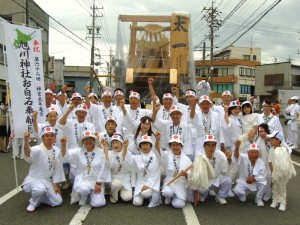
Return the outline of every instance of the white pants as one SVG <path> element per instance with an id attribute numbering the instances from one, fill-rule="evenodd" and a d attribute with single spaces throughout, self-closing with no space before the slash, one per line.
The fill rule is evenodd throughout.
<path id="1" fill-rule="evenodd" d="M 291 132 L 291 124 L 287 124 L 286 126 L 286 130 L 287 136 L 286 142 L 290 144 L 293 143 L 293 136 Z"/>
<path id="2" fill-rule="evenodd" d="M 286 200 L 287 190 L 286 186 L 288 182 L 288 180 L 283 180 L 279 182 L 277 181 L 273 181 L 272 192 L 272 198 L 274 202 L 276 202 L 286 204 Z"/>
<path id="3" fill-rule="evenodd" d="M 295 130 L 291 130 L 292 140 L 293 146 L 296 148 L 298 148 L 298 130 L 294 131 Z"/>
<path id="4" fill-rule="evenodd" d="M 242 183 L 241 182 L 237 182 L 236 186 L 234 187 L 233 191 L 239 198 L 244 195 L 247 196 L 250 191 L 251 193 L 251 190 L 246 186 Z M 266 189 L 266 185 L 260 183 L 256 183 L 256 189 L 257 187 L 256 196 L 256 200 L 262 200 L 263 197 Z"/>
<path id="5" fill-rule="evenodd" d="M 49 205 L 53 207 L 56 206 L 61 205 L 63 201 L 61 195 L 55 192 L 53 188 L 51 185 L 52 188 L 47 188 L 43 182 L 35 181 L 31 181 L 23 186 L 23 190 L 26 192 L 31 192 L 31 197 L 29 201 L 31 205 L 35 206 L 36 207 L 40 205 L 42 203 Z"/>
<path id="6" fill-rule="evenodd" d="M 120 195 L 123 201 L 130 201 L 132 198 L 132 191 L 126 190 L 123 186 L 123 184 L 118 180 L 116 179 L 111 182 L 111 194 L 114 199 L 114 200 L 118 201 L 118 194 L 120 191 Z"/>
<path id="7" fill-rule="evenodd" d="M 204 189 L 200 190 L 200 198 L 203 199 L 207 198 L 208 194 L 208 191 L 214 189 L 218 189 L 218 196 L 221 197 L 226 198 L 228 195 L 228 193 L 232 186 L 232 179 L 228 176 L 219 176 L 219 187 L 216 187 L 213 185 L 210 186 L 209 189 Z"/>
<path id="8" fill-rule="evenodd" d="M 137 206 L 141 206 L 143 203 L 144 199 L 152 198 L 148 206 L 149 207 L 153 207 L 159 205 L 160 199 L 160 192 L 155 191 L 150 188 L 146 190 L 137 195 L 134 196 L 133 201 L 133 205 Z"/>
<path id="9" fill-rule="evenodd" d="M 176 196 L 174 192 L 170 186 L 165 186 L 162 191 L 162 195 L 166 198 L 172 199 L 172 206 L 175 208 L 183 208 L 185 205 L 185 200 L 181 199 Z"/>
<path id="10" fill-rule="evenodd" d="M 89 195 L 91 200 L 91 202 L 90 203 L 92 207 L 101 207 L 105 205 L 106 204 L 106 200 L 104 195 L 105 189 L 104 185 L 101 185 L 101 191 L 99 194 L 94 192 L 95 191 L 88 186 L 90 185 L 88 185 L 83 182 L 81 184 L 76 191 L 80 196 L 81 198 L 85 198 L 87 199 Z"/>

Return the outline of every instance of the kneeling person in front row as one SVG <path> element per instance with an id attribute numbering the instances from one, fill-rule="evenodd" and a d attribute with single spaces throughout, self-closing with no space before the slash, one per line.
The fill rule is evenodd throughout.
<path id="1" fill-rule="evenodd" d="M 266 176 L 267 176 L 267 172 L 264 161 L 259 158 L 259 150 L 257 144 L 252 144 L 248 147 L 247 154 L 240 154 L 239 149 L 240 143 L 236 143 L 236 146 L 234 152 L 234 156 L 233 160 L 239 167 L 239 177 L 236 182 L 237 182 L 236 186 L 234 187 L 233 191 L 238 197 L 241 202 L 245 202 L 247 196 L 249 192 L 256 192 L 256 196 L 255 201 L 258 206 L 264 206 L 262 199 L 264 195 L 266 188 L 267 181 Z"/>
<path id="2" fill-rule="evenodd" d="M 32 212 L 42 203 L 47 204 L 51 206 L 56 206 L 61 205 L 63 201 L 61 195 L 58 183 L 65 181 L 62 160 L 59 147 L 58 148 L 53 145 L 56 141 L 56 137 L 55 132 L 52 127 L 43 127 L 41 135 L 42 143 L 33 147 L 30 147 L 29 142 L 30 136 L 30 132 L 25 132 L 24 136 L 25 142 L 24 148 L 25 154 L 25 161 L 31 164 L 29 174 L 25 179 L 22 185 L 24 191 L 31 193 L 30 203 L 27 209 L 28 212 Z"/>

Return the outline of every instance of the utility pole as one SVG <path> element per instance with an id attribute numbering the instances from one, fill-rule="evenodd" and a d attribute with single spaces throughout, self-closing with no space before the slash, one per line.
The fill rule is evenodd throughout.
<path id="1" fill-rule="evenodd" d="M 90 87 L 93 92 L 94 82 L 94 67 L 95 63 L 94 59 L 95 55 L 94 51 L 95 49 L 95 38 L 100 38 L 100 33 L 99 35 L 100 27 L 96 26 L 98 27 L 95 27 L 95 19 L 98 17 L 102 17 L 102 15 L 96 15 L 96 10 L 101 9 L 104 7 L 98 8 L 95 6 L 95 0 L 93 0 L 92 13 L 92 25 L 87 27 L 89 33 L 87 34 L 92 35 L 87 37 L 92 39 L 91 54 L 90 74 Z M 95 33 L 95 28 L 96 28 L 96 32 L 98 33 Z"/>
<path id="2" fill-rule="evenodd" d="M 205 56 L 206 52 L 206 42 L 203 42 L 203 59 L 202 63 L 203 61 L 202 66 L 202 72 L 203 70 L 202 74 L 203 72 L 202 76 L 205 75 L 205 62 L 206 54 Z"/>
<path id="3" fill-rule="evenodd" d="M 217 20 L 219 19 L 217 18 L 220 14 L 220 13 L 217 8 L 214 8 L 214 4 L 213 0 L 210 8 L 206 8 L 202 9 L 207 11 L 207 15 L 205 15 L 206 20 L 210 29 L 209 40 L 210 38 L 210 74 L 210 84 L 212 88 L 213 82 L 213 55 L 214 41 L 214 37 L 216 37 L 214 34 L 215 29 L 219 27 L 221 24 L 221 20 Z"/>

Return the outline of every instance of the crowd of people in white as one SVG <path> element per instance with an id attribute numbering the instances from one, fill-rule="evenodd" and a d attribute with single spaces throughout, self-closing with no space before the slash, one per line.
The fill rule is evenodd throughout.
<path id="1" fill-rule="evenodd" d="M 67 104 L 66 85 L 58 92 L 55 104 L 52 103 L 53 93 L 48 88 L 45 92 L 46 98 L 47 114 L 45 123 L 37 123 L 37 113 L 34 111 L 34 134 L 24 133 L 25 144 L 24 148 L 25 160 L 31 164 L 29 174 L 22 184 L 24 191 L 32 193 L 27 209 L 28 213 L 34 211 L 39 204 L 44 203 L 54 206 L 62 204 L 60 183 L 64 182 L 62 189 L 72 187 L 71 204 L 79 202 L 79 206 L 89 203 L 94 207 L 103 207 L 106 203 L 105 193 L 109 193 L 109 201 L 115 204 L 120 198 L 124 201 L 132 201 L 135 206 L 142 206 L 145 199 L 149 199 L 149 207 L 155 207 L 163 202 L 177 208 L 183 208 L 187 202 L 192 202 L 196 205 L 200 202 L 204 202 L 208 195 L 213 196 L 221 204 L 227 204 L 226 198 L 235 196 L 244 203 L 249 192 L 256 192 L 255 203 L 261 207 L 272 198 L 271 208 L 276 208 L 279 204 L 279 210 L 286 211 L 286 185 L 290 178 L 296 174 L 290 156 L 292 148 L 297 148 L 298 138 L 297 134 L 300 109 L 297 96 L 291 97 L 291 103 L 285 111 L 287 121 L 287 138 L 285 139 L 279 118 L 271 113 L 272 107 L 270 100 L 263 101 L 261 114 L 254 112 L 250 101 L 240 102 L 234 99 L 230 91 L 223 91 L 221 105 L 214 105 L 208 95 L 196 96 L 196 91 L 190 89 L 185 92 L 186 104 L 179 103 L 176 88 L 163 94 L 161 100 L 156 96 L 152 78 L 148 78 L 148 82 L 152 103 L 152 109 L 141 109 L 139 93 L 132 91 L 129 96 L 129 104 L 125 104 L 124 93 L 121 89 L 117 89 L 112 93 L 108 91 L 103 92 L 100 99 L 86 87 L 84 99 L 79 93 L 72 94 L 69 105 Z M 32 147 L 29 144 L 30 135 L 36 135 L 40 144 Z"/>

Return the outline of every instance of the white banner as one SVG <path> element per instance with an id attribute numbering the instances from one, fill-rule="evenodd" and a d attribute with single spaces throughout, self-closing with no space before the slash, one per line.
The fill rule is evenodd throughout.
<path id="1" fill-rule="evenodd" d="M 45 121 L 45 116 L 46 110 L 45 105 L 44 84 L 42 48 L 41 30 L 37 29 L 29 28 L 25 26 L 15 25 L 4 23 L 5 39 L 8 73 L 8 78 L 9 84 L 13 125 L 13 129 L 16 138 L 22 138 L 24 133 L 26 130 L 33 131 L 33 119 L 32 112 L 33 110 L 38 112 L 38 121 Z"/>

